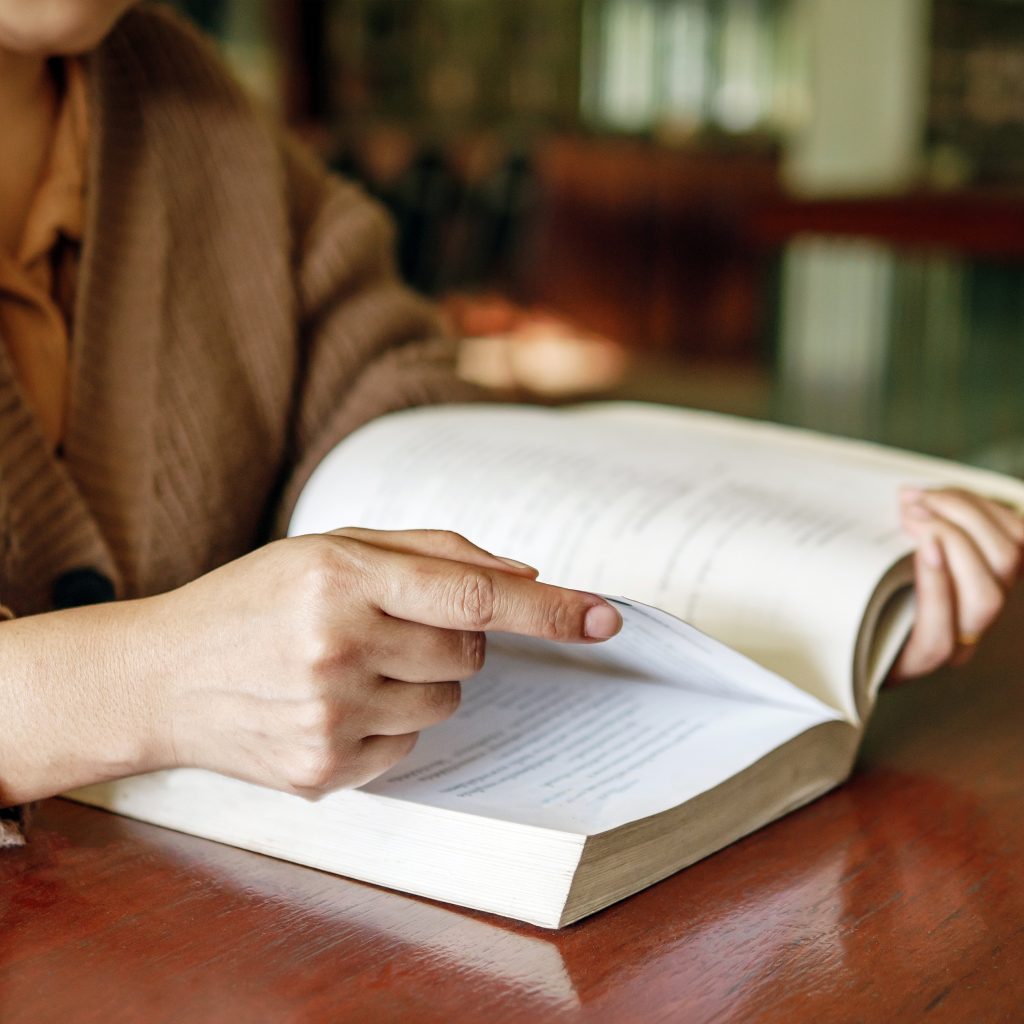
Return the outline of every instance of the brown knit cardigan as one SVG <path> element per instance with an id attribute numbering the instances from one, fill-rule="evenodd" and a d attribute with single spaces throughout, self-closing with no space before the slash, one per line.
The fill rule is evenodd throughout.
<path id="1" fill-rule="evenodd" d="M 173 588 L 281 533 L 302 483 L 332 445 L 365 421 L 402 407 L 470 396 L 453 377 L 449 348 L 428 305 L 401 286 L 393 270 L 391 226 L 383 212 L 356 188 L 331 176 L 258 114 L 199 35 L 161 7 L 132 9 L 87 62 L 91 117 L 87 212 L 72 338 L 71 403 L 62 458 L 56 459 L 38 428 L 0 343 L 0 602 L 19 616 L 49 609 L 54 580 L 73 568 L 92 567 L 111 578 L 118 597 L 142 596 Z"/>

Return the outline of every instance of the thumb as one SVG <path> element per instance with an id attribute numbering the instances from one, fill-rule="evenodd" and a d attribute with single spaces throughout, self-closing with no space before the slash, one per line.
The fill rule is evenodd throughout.
<path id="1" fill-rule="evenodd" d="M 505 572 L 533 579 L 539 575 L 539 570 L 517 560 L 494 554 L 480 547 L 461 535 L 452 531 L 427 529 L 396 531 L 375 530 L 357 527 L 346 527 L 330 531 L 330 535 L 346 537 L 399 553 L 415 554 L 451 560 Z"/>

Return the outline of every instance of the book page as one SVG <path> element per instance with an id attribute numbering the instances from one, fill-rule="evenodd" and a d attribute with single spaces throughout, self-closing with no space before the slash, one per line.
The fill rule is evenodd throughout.
<path id="1" fill-rule="evenodd" d="M 735 648 L 857 720 L 852 684 L 855 645 L 862 615 L 880 578 L 913 547 L 897 521 L 900 484 L 931 482 L 896 467 L 830 456 L 831 443 L 805 444 L 803 432 L 744 424 L 726 418 L 632 407 L 590 408 L 565 412 L 506 406 L 417 409 L 376 420 L 334 450 L 317 470 L 296 506 L 291 533 L 315 532 L 346 525 L 391 529 L 425 527 L 457 530 L 487 549 L 536 565 L 545 581 L 598 592 L 620 593 L 667 610 Z"/>
<path id="2" fill-rule="evenodd" d="M 363 788 L 365 792 L 526 824 L 591 835 L 673 807 L 716 786 L 807 729 L 838 717 L 830 708 L 727 648 L 657 611 L 623 601 L 624 630 L 606 644 L 573 646 L 507 635 L 491 635 L 485 669 L 464 685 L 463 705 L 451 719 L 423 733 L 412 753 L 387 773 Z"/>
<path id="3" fill-rule="evenodd" d="M 685 432 L 697 431 L 704 435 L 763 448 L 768 447 L 807 459 L 820 459 L 871 470 L 924 486 L 956 486 L 975 491 L 1024 511 L 1024 481 L 1002 473 L 933 456 L 890 447 L 879 443 L 825 434 L 808 429 L 710 412 L 645 403 L 624 401 L 595 403 L 573 407 L 567 411 L 574 414 L 598 416 L 605 424 L 628 422 L 647 430 Z"/>

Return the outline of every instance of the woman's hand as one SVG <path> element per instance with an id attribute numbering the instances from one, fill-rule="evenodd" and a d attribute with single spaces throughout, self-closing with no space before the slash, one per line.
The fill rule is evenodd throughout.
<path id="1" fill-rule="evenodd" d="M 483 667 L 486 628 L 572 642 L 609 638 L 622 625 L 617 611 L 597 596 L 538 584 L 535 569 L 489 554 L 458 535 L 437 531 L 382 532 L 347 528 L 328 535 L 300 537 L 271 544 L 153 602 L 164 629 L 177 637 L 162 689 L 166 703 L 161 714 L 164 762 L 199 766 L 309 796 L 364 783 L 386 770 L 412 749 L 418 732 L 449 717 L 459 705 L 460 683 Z"/>
<path id="2" fill-rule="evenodd" d="M 308 796 L 367 782 L 410 751 L 419 731 L 450 716 L 459 704 L 460 683 L 483 665 L 485 628 L 572 642 L 591 642 L 612 636 L 622 625 L 617 610 L 597 596 L 538 584 L 535 569 L 491 555 L 455 534 L 435 531 L 384 532 L 350 529 L 275 542 L 162 596 L 72 609 L 13 620 L 0 627 L 0 805 L 22 803 L 93 782 L 175 766 L 201 767 Z"/>
<path id="3" fill-rule="evenodd" d="M 915 558 L 915 583 L 918 602 L 914 628 L 891 673 L 890 680 L 899 681 L 928 673 L 946 663 L 961 664 L 970 658 L 979 639 L 1001 612 L 1021 569 L 1024 546 L 1024 518 L 1000 504 L 965 491 L 953 489 L 931 490 L 905 489 L 901 497 L 901 524 L 919 542 Z"/>

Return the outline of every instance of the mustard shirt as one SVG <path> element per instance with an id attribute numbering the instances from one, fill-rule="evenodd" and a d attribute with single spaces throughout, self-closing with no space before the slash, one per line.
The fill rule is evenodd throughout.
<path id="1" fill-rule="evenodd" d="M 48 156 L 28 211 L 21 241 L 14 258 L 0 249 L 0 333 L 20 383 L 37 416 L 41 430 L 55 449 L 62 442 L 68 401 L 71 320 L 73 311 L 75 276 L 83 228 L 87 148 L 87 101 L 84 69 L 79 59 L 69 58 L 55 63 L 54 73 L 64 82 Z"/>

